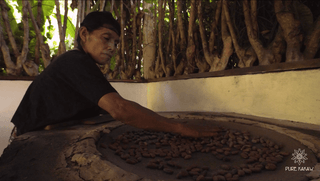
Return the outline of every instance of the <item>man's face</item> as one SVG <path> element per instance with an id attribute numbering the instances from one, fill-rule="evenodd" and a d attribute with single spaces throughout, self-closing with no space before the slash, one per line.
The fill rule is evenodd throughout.
<path id="1" fill-rule="evenodd" d="M 90 33 L 86 32 L 85 41 L 83 41 L 83 48 L 86 53 L 90 54 L 93 59 L 100 65 L 109 64 L 112 56 L 113 56 L 116 51 L 117 45 L 119 42 L 119 38 L 118 34 L 111 30 L 107 28 L 103 27 L 100 28 L 95 30 Z"/>

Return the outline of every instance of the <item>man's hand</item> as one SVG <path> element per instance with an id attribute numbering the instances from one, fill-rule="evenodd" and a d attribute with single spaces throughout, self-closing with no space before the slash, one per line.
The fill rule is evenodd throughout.
<path id="1" fill-rule="evenodd" d="M 134 102 L 123 99 L 118 93 L 110 93 L 103 96 L 99 101 L 98 105 L 103 109 L 110 113 L 113 118 L 124 123 L 135 127 L 153 131 L 159 131 L 177 133 L 183 136 L 198 137 L 208 137 L 217 135 L 218 128 L 209 129 L 206 127 L 196 126 L 192 125 L 182 124 L 176 121 L 166 118 L 146 108 L 145 108 Z"/>

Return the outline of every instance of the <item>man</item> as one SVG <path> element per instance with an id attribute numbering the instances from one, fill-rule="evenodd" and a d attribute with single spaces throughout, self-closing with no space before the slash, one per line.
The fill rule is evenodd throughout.
<path id="1" fill-rule="evenodd" d="M 215 132 L 200 132 L 190 127 L 170 120 L 157 114 L 150 110 L 145 108 L 134 102 L 123 99 L 104 77 L 100 70 L 96 64 L 104 65 L 109 63 L 116 50 L 117 44 L 119 43 L 120 29 L 119 23 L 113 18 L 111 13 L 107 12 L 92 12 L 86 16 L 82 23 L 77 37 L 78 45 L 78 49 L 69 51 L 59 56 L 38 76 L 35 79 L 29 87 L 18 108 L 11 121 L 15 124 L 17 131 L 17 136 L 32 131 L 44 129 L 46 126 L 72 120 L 79 120 L 92 117 L 99 115 L 101 109 L 105 110 L 115 119 L 129 125 L 144 129 L 177 133 L 187 136 L 199 137 L 200 136 L 214 136 Z"/>

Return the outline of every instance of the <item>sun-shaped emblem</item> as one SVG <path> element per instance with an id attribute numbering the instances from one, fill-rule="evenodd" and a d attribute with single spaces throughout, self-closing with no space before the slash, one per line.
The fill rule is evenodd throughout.
<path id="1" fill-rule="evenodd" d="M 294 163 L 298 163 L 300 165 L 301 163 L 305 163 L 305 160 L 308 160 L 307 156 L 306 158 L 307 154 L 306 152 L 305 154 L 305 150 L 301 150 L 300 147 L 298 150 L 294 150 L 294 153 L 291 155 L 294 156 L 290 159 L 294 160 Z"/>

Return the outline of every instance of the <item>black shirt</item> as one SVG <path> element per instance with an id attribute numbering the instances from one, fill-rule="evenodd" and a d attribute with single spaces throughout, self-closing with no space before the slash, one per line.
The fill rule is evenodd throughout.
<path id="1" fill-rule="evenodd" d="M 98 102 L 103 95 L 116 91 L 105 78 L 93 59 L 83 51 L 71 50 L 61 55 L 43 71 L 40 75 L 36 77 L 27 90 L 22 100 L 11 121 L 14 123 L 17 128 L 17 134 L 19 135 L 31 131 L 44 128 L 46 125 L 58 123 L 66 121 L 98 116 L 101 109 L 98 105 Z"/>

